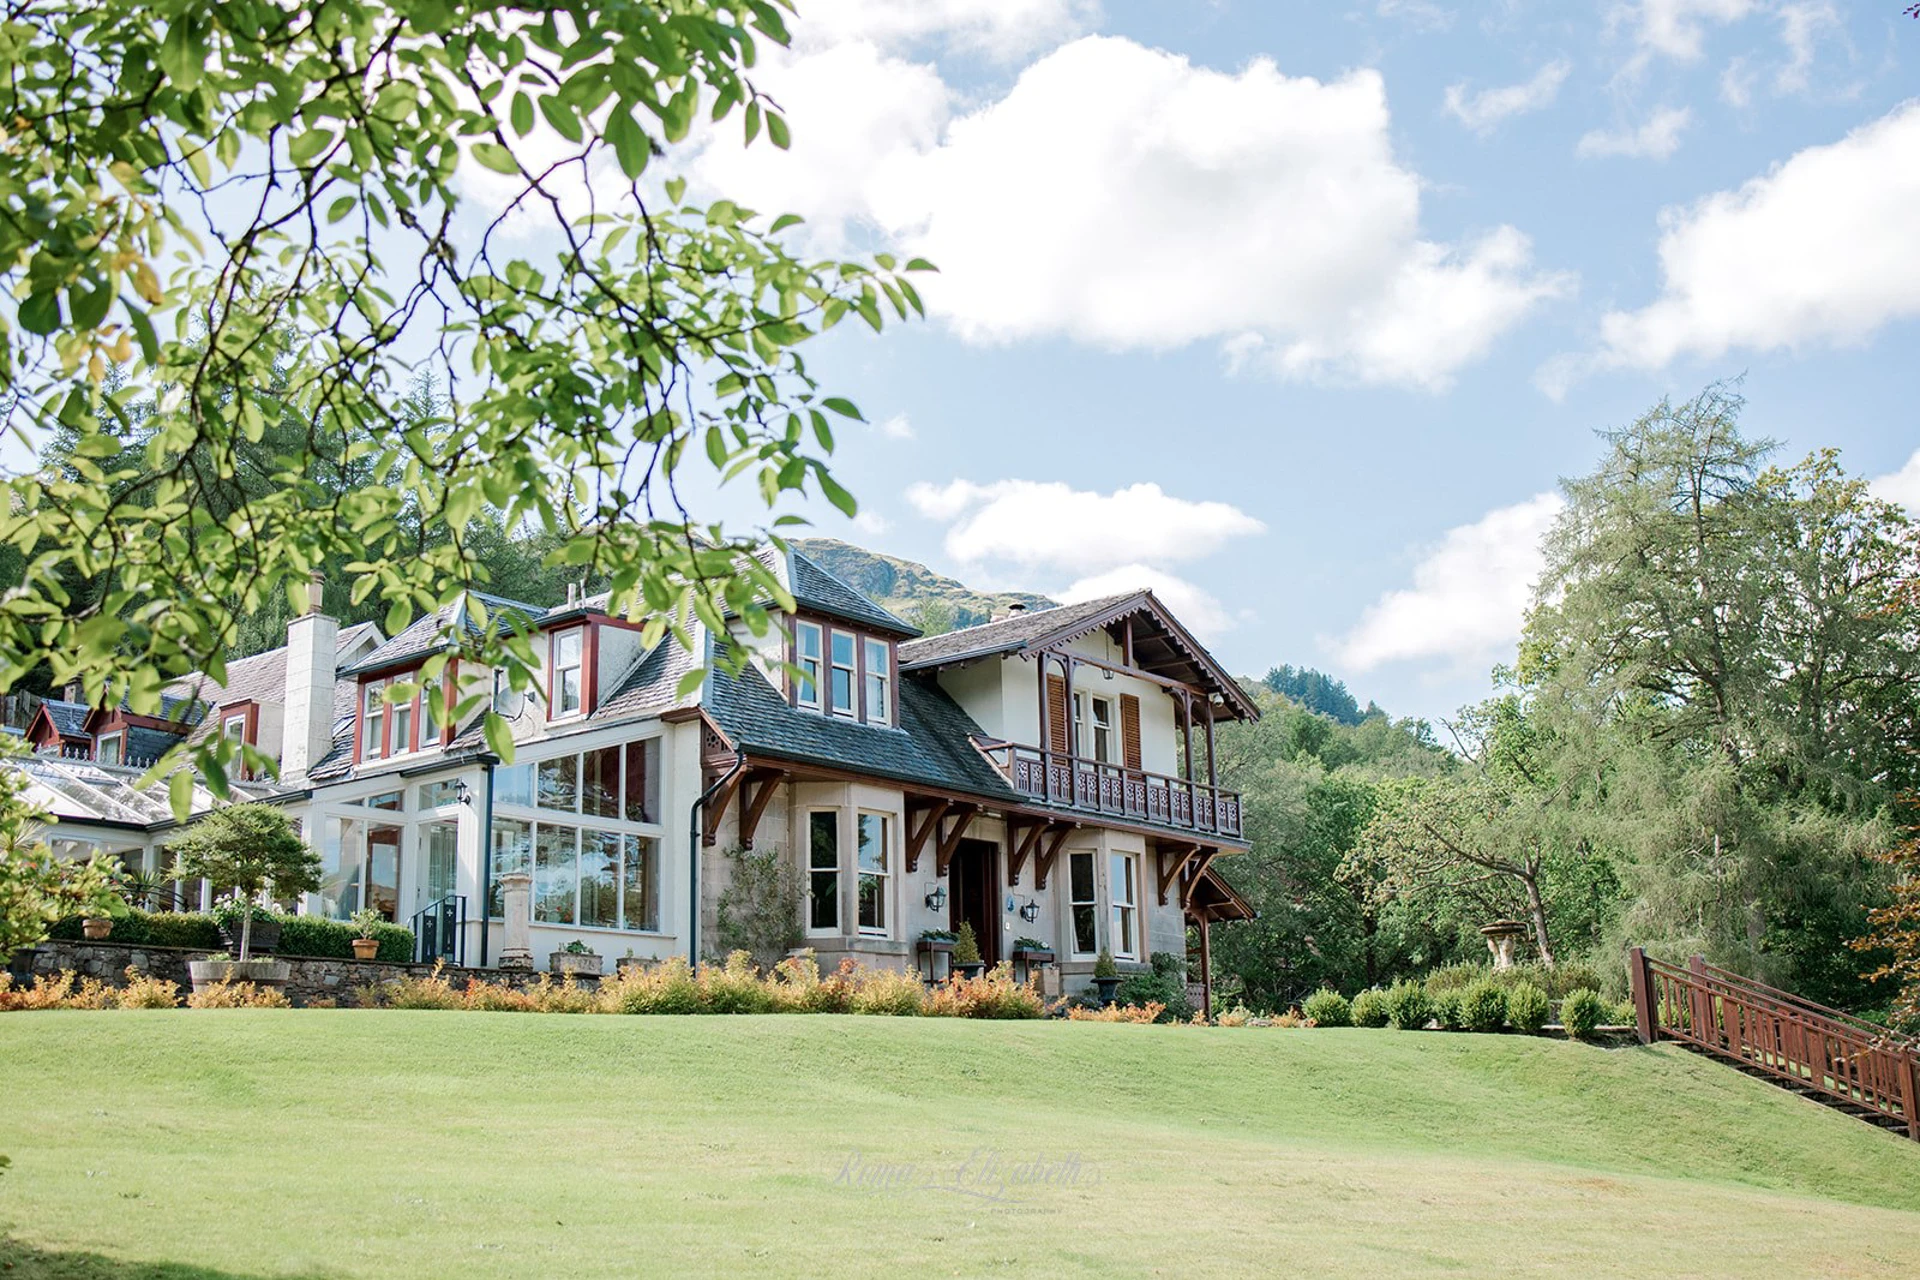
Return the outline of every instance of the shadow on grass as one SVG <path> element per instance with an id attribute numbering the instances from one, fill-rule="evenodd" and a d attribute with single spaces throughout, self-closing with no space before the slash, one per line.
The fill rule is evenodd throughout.
<path id="1" fill-rule="evenodd" d="M 7 1280 L 269 1280 L 266 1276 L 172 1262 L 128 1261 L 88 1252 L 46 1250 L 0 1235 L 0 1276 Z M 310 1273 L 301 1277 L 281 1272 L 271 1280 L 323 1280 Z"/>

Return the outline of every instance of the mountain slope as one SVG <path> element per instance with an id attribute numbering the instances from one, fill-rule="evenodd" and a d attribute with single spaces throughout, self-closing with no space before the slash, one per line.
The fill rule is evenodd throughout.
<path id="1" fill-rule="evenodd" d="M 984 623 L 1016 603 L 1035 609 L 1054 606 L 1057 602 L 1039 594 L 1016 592 L 979 592 L 922 564 L 877 553 L 834 539 L 795 539 L 792 546 L 881 605 L 932 634 Z"/>

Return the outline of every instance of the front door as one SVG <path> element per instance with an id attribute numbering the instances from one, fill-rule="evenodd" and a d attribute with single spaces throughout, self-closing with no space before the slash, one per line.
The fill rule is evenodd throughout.
<path id="1" fill-rule="evenodd" d="M 1001 956 L 1000 922 L 1001 914 L 996 869 L 998 847 L 986 841 L 963 838 L 951 861 L 949 875 L 951 884 L 950 903 L 950 928 L 957 930 L 962 922 L 971 924 L 983 959 L 991 967 Z"/>

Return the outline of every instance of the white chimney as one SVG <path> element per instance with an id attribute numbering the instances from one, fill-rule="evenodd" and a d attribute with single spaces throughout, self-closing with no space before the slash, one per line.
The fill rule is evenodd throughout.
<path id="1" fill-rule="evenodd" d="M 310 768 L 330 753 L 332 742 L 338 632 L 338 622 L 321 611 L 321 583 L 317 574 L 309 585 L 306 611 L 289 623 L 286 662 L 285 714 L 279 776 L 283 781 L 304 778 Z"/>

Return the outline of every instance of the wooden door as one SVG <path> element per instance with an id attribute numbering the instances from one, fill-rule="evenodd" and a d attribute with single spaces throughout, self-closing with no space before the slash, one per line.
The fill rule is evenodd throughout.
<path id="1" fill-rule="evenodd" d="M 963 838 L 951 861 L 949 875 L 951 887 L 949 896 L 950 928 L 957 930 L 962 922 L 971 923 L 983 959 L 990 967 L 1003 955 L 1000 936 L 1001 907 L 996 872 L 999 850 L 993 843 Z"/>

